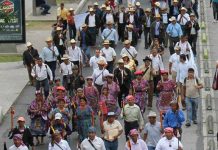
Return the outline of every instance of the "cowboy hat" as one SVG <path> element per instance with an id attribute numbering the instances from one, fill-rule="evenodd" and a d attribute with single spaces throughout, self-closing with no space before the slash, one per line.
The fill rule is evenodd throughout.
<path id="1" fill-rule="evenodd" d="M 69 58 L 70 57 L 66 54 L 65 53 L 61 59 L 62 60 L 68 60 Z"/>
<path id="2" fill-rule="evenodd" d="M 103 44 L 105 45 L 109 45 L 110 44 L 109 40 L 104 40 Z"/>
<path id="3" fill-rule="evenodd" d="M 31 42 L 27 42 L 26 45 L 27 47 L 32 46 L 32 43 Z"/>
<path id="4" fill-rule="evenodd" d="M 170 19 L 169 17 L 169 21 L 172 21 L 170 22 L 175 21 L 176 21 L 176 19 L 173 15 Z"/>
<path id="5" fill-rule="evenodd" d="M 71 39 L 70 43 L 72 44 L 77 42 L 73 39 Z"/>

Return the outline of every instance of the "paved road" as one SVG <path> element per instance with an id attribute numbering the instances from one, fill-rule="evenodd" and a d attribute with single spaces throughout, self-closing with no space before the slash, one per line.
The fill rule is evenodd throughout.
<path id="1" fill-rule="evenodd" d="M 19 116 L 25 116 L 26 119 L 27 117 L 27 126 L 29 123 L 29 117 L 27 114 L 26 110 L 31 101 L 34 99 L 34 94 L 35 88 L 30 86 L 26 86 L 23 90 L 18 98 L 14 104 L 15 110 L 16 111 L 14 120 L 17 120 L 18 115 Z M 197 125 L 199 126 L 193 126 L 189 128 L 184 128 L 183 139 L 182 141 L 185 147 L 184 149 L 187 150 L 201 150 L 202 148 L 202 144 L 200 136 L 201 134 L 201 124 Z M 9 130 L 10 120 L 10 116 L 8 112 L 5 117 L 4 121 L 0 128 L 0 144 L 2 144 L 2 139 L 7 138 L 7 135 Z M 149 54 L 149 51 L 144 49 L 144 37 L 142 37 L 142 40 L 139 40 L 137 48 L 138 52 L 138 59 L 140 64 L 142 64 L 142 60 L 145 56 Z M 70 136 L 69 142 L 72 149 L 75 149 L 77 135 L 78 134 L 74 133 Z M 168 65 L 169 52 L 166 48 L 165 53 L 163 59 L 166 67 L 167 69 Z M 119 140 L 119 149 L 121 150 L 123 149 L 125 144 L 125 139 L 123 134 Z M 47 139 L 45 140 L 46 144 L 45 145 L 41 145 L 36 147 L 36 150 L 46 150 L 48 145 L 49 139 L 45 138 Z M 83 72 L 84 76 L 86 76 L 91 75 L 92 71 L 91 68 L 85 68 Z M 122 47 L 122 43 L 119 43 L 116 48 L 116 51 L 119 58 L 120 51 Z M 143 8 L 148 7 L 151 5 L 147 2 L 150 0 L 145 0 L 147 1 L 141 1 Z M 88 4 L 92 4 L 93 2 L 94 1 L 89 1 L 82 11 L 86 11 L 84 10 L 86 9 Z M 8 140 L 7 141 L 7 145 L 10 146 L 12 141 Z M 148 112 L 146 111 L 144 115 L 145 120 L 146 120 L 146 116 Z M 100 4 L 104 1 L 99 1 Z M 100 135 L 100 133 L 98 130 L 98 135 Z M 156 108 L 152 108 L 155 110 L 156 112 Z M 99 124 L 97 122 L 97 128 Z M 123 123 L 122 119 L 120 121 Z"/>

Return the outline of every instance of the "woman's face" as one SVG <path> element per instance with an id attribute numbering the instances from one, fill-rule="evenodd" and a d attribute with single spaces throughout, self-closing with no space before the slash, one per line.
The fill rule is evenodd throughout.
<path id="1" fill-rule="evenodd" d="M 59 107 L 62 108 L 65 106 L 65 102 L 62 100 L 60 100 L 58 104 Z"/>
<path id="2" fill-rule="evenodd" d="M 162 74 L 163 80 L 167 80 L 168 79 L 168 75 L 166 74 L 164 74 L 163 76 Z"/>
<path id="3" fill-rule="evenodd" d="M 86 101 L 83 99 L 81 99 L 80 102 L 80 106 L 85 106 L 86 105 Z"/>
<path id="4" fill-rule="evenodd" d="M 138 75 L 135 77 L 139 80 L 142 79 L 142 75 Z"/>
<path id="5" fill-rule="evenodd" d="M 92 84 L 92 80 L 90 79 L 88 79 L 87 82 L 90 86 Z"/>
<path id="6" fill-rule="evenodd" d="M 123 61 L 128 61 L 128 57 L 123 57 Z"/>
<path id="7" fill-rule="evenodd" d="M 107 89 L 103 89 L 103 91 L 102 91 L 104 95 L 107 95 L 108 94 L 108 90 Z"/>

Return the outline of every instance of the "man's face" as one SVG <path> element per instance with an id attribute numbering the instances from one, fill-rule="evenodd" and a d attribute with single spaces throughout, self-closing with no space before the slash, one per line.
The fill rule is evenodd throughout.
<path id="1" fill-rule="evenodd" d="M 133 134 L 135 135 L 131 135 L 131 139 L 134 140 L 132 141 L 136 143 L 138 138 L 138 134 Z"/>
<path id="2" fill-rule="evenodd" d="M 129 105 L 133 105 L 135 101 L 135 100 L 131 98 L 129 99 L 128 100 Z"/>
<path id="3" fill-rule="evenodd" d="M 59 134 L 55 134 L 54 136 L 54 140 L 58 143 L 61 141 L 61 137 L 60 132 Z"/>
<path id="4" fill-rule="evenodd" d="M 98 58 L 100 55 L 100 51 L 98 50 L 97 49 L 95 53 Z"/>
<path id="5" fill-rule="evenodd" d="M 64 62 L 66 64 L 68 64 L 69 60 L 67 59 L 65 59 Z"/>
<path id="6" fill-rule="evenodd" d="M 194 72 L 193 71 L 189 71 L 188 74 L 189 77 L 194 78 Z"/>
<path id="7" fill-rule="evenodd" d="M 195 20 L 195 16 L 190 16 L 190 20 L 192 21 Z"/>
<path id="8" fill-rule="evenodd" d="M 21 145 L 21 140 L 19 139 L 15 139 L 17 138 L 13 139 L 14 144 L 17 148 L 18 147 Z"/>
<path id="9" fill-rule="evenodd" d="M 180 50 L 175 50 L 175 52 L 178 56 L 180 54 Z"/>
<path id="10" fill-rule="evenodd" d="M 32 49 L 32 46 L 28 46 L 27 49 L 30 50 Z"/>
<path id="11" fill-rule="evenodd" d="M 153 49 L 152 51 L 152 55 L 155 56 L 158 54 L 157 49 Z"/>
<path id="12" fill-rule="evenodd" d="M 47 41 L 48 48 L 49 47 L 53 46 L 52 45 L 52 41 Z"/>
<path id="13" fill-rule="evenodd" d="M 124 64 L 122 63 L 117 64 L 119 65 L 119 68 L 123 68 L 124 66 Z"/>
<path id="14" fill-rule="evenodd" d="M 107 50 L 109 48 L 109 44 L 105 44 L 104 46 Z"/>
<path id="15" fill-rule="evenodd" d="M 75 43 L 71 43 L 71 45 L 73 48 L 77 45 Z"/>
<path id="16" fill-rule="evenodd" d="M 153 124 L 156 122 L 156 117 L 150 117 L 148 118 L 150 123 Z"/>
<path id="17" fill-rule="evenodd" d="M 42 64 L 42 60 L 37 60 L 37 63 L 40 67 Z"/>
<path id="18" fill-rule="evenodd" d="M 124 45 L 126 48 L 130 48 L 130 44 L 126 44 Z"/>
<path id="19" fill-rule="evenodd" d="M 146 66 L 149 66 L 150 64 L 150 62 L 151 61 L 147 60 L 144 62 Z"/>
<path id="20" fill-rule="evenodd" d="M 18 121 L 18 126 L 20 127 L 24 127 L 25 123 L 24 121 Z"/>
<path id="21" fill-rule="evenodd" d="M 167 139 L 170 139 L 168 140 L 172 139 L 173 135 L 173 133 L 171 132 L 165 132 L 165 137 L 166 135 Z"/>
<path id="22" fill-rule="evenodd" d="M 62 4 L 60 6 L 62 10 L 64 8 L 64 4 Z"/>
<path id="23" fill-rule="evenodd" d="M 90 140 L 94 140 L 96 135 L 96 133 L 94 132 L 90 132 L 89 131 L 88 136 Z"/>
<path id="24" fill-rule="evenodd" d="M 110 116 L 109 115 L 108 120 L 109 123 L 113 123 L 115 119 L 115 116 Z"/>

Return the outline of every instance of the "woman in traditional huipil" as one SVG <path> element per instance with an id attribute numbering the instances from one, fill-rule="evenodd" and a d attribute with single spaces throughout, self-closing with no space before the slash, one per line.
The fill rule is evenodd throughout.
<path id="1" fill-rule="evenodd" d="M 30 117 L 31 121 L 30 128 L 32 135 L 36 138 L 37 144 L 37 145 L 40 144 L 39 137 L 41 137 L 41 145 L 43 142 L 43 137 L 46 136 L 47 131 L 48 119 L 48 114 L 50 110 L 50 108 L 48 104 L 43 98 L 42 92 L 41 94 L 40 91 L 36 91 L 35 96 L 36 94 L 36 96 L 35 100 L 33 100 L 27 110 L 28 114 Z"/>
<path id="2" fill-rule="evenodd" d="M 77 121 L 77 126 L 78 124 L 77 128 L 79 136 L 79 143 L 81 143 L 84 139 L 88 137 L 88 131 L 89 127 L 93 126 L 94 124 L 94 115 L 92 110 L 91 107 L 87 105 L 87 101 L 85 97 L 81 97 L 83 98 L 80 98 L 80 102 L 78 108 L 77 106 L 76 112 L 74 117 Z"/>
<path id="3" fill-rule="evenodd" d="M 67 104 L 66 106 L 66 102 L 64 98 L 62 97 L 58 97 L 57 100 L 58 100 L 57 104 L 57 108 L 53 109 L 53 111 L 51 113 L 51 120 L 53 120 L 55 116 L 56 113 L 61 113 L 62 115 L 62 116 L 64 123 L 69 124 L 70 118 L 70 112 L 68 106 Z"/>
<path id="4" fill-rule="evenodd" d="M 62 97 L 65 101 L 65 107 L 68 107 L 70 110 L 70 100 L 67 96 L 66 93 L 67 95 L 66 89 L 62 86 L 58 86 L 56 89 L 56 93 L 54 98 L 53 96 L 50 100 L 50 104 L 53 109 L 57 108 L 58 98 Z"/>
<path id="5" fill-rule="evenodd" d="M 143 72 L 139 70 L 140 71 L 136 71 L 134 74 L 136 77 L 137 78 L 133 80 L 132 83 L 135 94 L 135 103 L 139 106 L 142 113 L 144 113 L 146 104 L 147 102 L 147 91 L 149 87 L 149 85 L 147 81 L 143 79 Z"/>
<path id="6" fill-rule="evenodd" d="M 115 82 L 113 80 L 114 75 L 112 74 L 108 74 L 107 76 L 107 80 L 104 84 L 103 87 L 107 87 L 109 90 L 109 94 L 113 96 L 116 101 L 117 99 L 118 93 L 120 92 L 120 88 L 118 84 Z"/>
<path id="7" fill-rule="evenodd" d="M 87 104 L 91 107 L 94 112 L 95 115 L 97 115 L 98 109 L 99 93 L 97 89 L 93 84 L 93 78 L 91 77 L 87 77 L 86 80 L 87 81 L 87 85 L 85 85 L 84 90 L 84 94 L 87 100 Z"/>
<path id="8" fill-rule="evenodd" d="M 117 106 L 117 102 L 116 98 L 115 100 L 113 96 L 109 94 L 109 91 L 108 87 L 103 87 L 102 90 L 102 92 L 100 96 L 100 100 L 99 107 L 101 108 L 99 108 L 103 114 L 104 116 L 104 120 L 106 120 L 107 112 L 113 112 L 117 115 L 115 116 L 119 116 L 120 112 L 120 108 Z M 106 108 L 103 107 L 107 106 L 106 107 Z M 102 109 L 101 107 L 102 105 Z"/>
<path id="9" fill-rule="evenodd" d="M 175 87 L 176 85 L 174 81 L 168 78 L 168 73 L 167 71 L 163 71 L 161 72 L 162 78 L 163 79 L 159 81 L 157 87 L 157 88 L 160 92 L 159 97 L 157 102 L 157 106 L 159 110 L 159 111 L 166 112 L 170 107 L 170 102 L 174 100 L 175 98 Z"/>
<path id="10" fill-rule="evenodd" d="M 129 58 L 130 57 L 126 54 L 124 54 L 123 53 L 122 58 L 124 62 L 124 66 L 127 68 L 133 73 L 136 71 L 136 65 L 134 60 Z"/>

